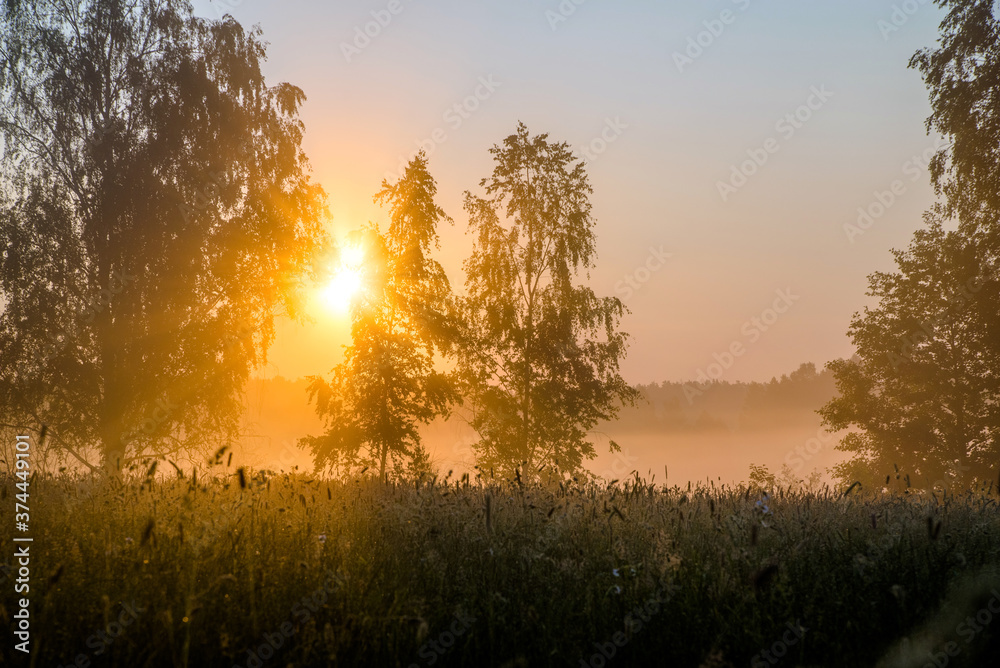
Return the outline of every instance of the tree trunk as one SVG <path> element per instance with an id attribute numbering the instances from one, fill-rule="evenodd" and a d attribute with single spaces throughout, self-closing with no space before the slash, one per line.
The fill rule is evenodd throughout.
<path id="1" fill-rule="evenodd" d="M 386 483 L 386 478 L 385 473 L 387 456 L 388 448 L 388 444 L 382 444 L 381 448 L 379 476 L 382 481 Z"/>
<path id="2" fill-rule="evenodd" d="M 99 433 L 101 441 L 102 469 L 109 478 L 120 478 L 128 446 L 128 440 L 133 436 L 126 433 L 125 402 L 123 396 L 123 388 L 117 381 L 116 367 L 111 363 L 102 364 L 104 372 L 104 383 L 103 394 L 99 406 Z"/>
<path id="3" fill-rule="evenodd" d="M 109 478 L 120 478 L 125 455 L 125 444 L 120 430 L 115 424 L 121 421 L 111 420 L 106 422 L 102 420 L 101 438 L 102 436 L 101 449 L 102 458 L 101 467 L 104 473 Z"/>

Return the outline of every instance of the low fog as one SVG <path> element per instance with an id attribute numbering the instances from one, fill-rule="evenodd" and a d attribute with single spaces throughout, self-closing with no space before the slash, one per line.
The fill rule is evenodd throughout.
<path id="1" fill-rule="evenodd" d="M 840 437 L 824 430 L 816 411 L 836 395 L 832 374 L 805 363 L 796 370 L 765 383 L 675 382 L 637 386 L 643 396 L 634 407 L 623 407 L 617 420 L 600 425 L 591 435 L 598 456 L 586 465 L 591 472 L 609 481 L 639 474 L 642 479 L 684 486 L 690 483 L 733 484 L 750 479 L 751 465 L 764 466 L 781 484 L 830 481 L 829 469 L 845 457 L 835 449 Z M 244 436 L 236 452 L 243 463 L 260 469 L 313 471 L 311 455 L 296 444 L 302 436 L 321 434 L 323 426 L 309 401 L 306 379 L 273 378 L 252 380 L 248 387 Z M 462 408 L 457 408 L 448 420 L 438 420 L 421 429 L 423 441 L 438 475 L 475 473 L 473 449 L 477 434 L 467 425 Z M 611 441 L 621 447 L 619 452 L 611 452 Z"/>

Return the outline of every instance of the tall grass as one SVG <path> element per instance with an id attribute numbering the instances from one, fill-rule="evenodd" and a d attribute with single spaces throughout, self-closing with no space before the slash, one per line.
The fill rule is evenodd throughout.
<path id="1" fill-rule="evenodd" d="M 300 476 L 242 473 L 204 479 L 147 477 L 112 486 L 74 477 L 36 478 L 32 485 L 32 601 L 34 666 L 64 665 L 141 666 L 649 666 L 866 666 L 899 649 L 902 638 L 921 635 L 971 577 L 985 587 L 1000 570 L 1000 519 L 996 494 L 877 496 L 860 491 L 807 494 L 780 490 L 767 496 L 748 487 L 665 488 L 636 481 L 613 485 L 528 486 L 444 481 L 385 484 L 368 479 L 339 482 Z M 980 665 L 999 656 L 1000 620 L 977 635 L 948 666 Z M 2 479 L 4 532 L 12 534 L 14 479 Z M 2 587 L 0 618 L 10 627 L 16 597 L 9 579 Z M 790 628 L 805 635 L 783 646 L 779 662 L 773 664 L 761 654 L 789 638 Z M 9 642 L 2 647 L 9 661 L 14 656 Z M 15 566 L 6 550 L 5 573 Z"/>

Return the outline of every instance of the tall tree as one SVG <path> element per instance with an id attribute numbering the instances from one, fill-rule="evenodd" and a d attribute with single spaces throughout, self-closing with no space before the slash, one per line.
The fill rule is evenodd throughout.
<path id="1" fill-rule="evenodd" d="M 260 66 L 266 55 L 259 31 L 246 31 L 230 16 L 219 22 L 197 18 L 184 0 L 100 0 L 8 2 L 0 10 L 0 134 L 2 149 L 0 217 L 0 400 L 3 422 L 23 426 L 48 423 L 50 435 L 81 462 L 113 471 L 137 456 L 186 448 L 213 436 L 230 436 L 238 426 L 239 396 L 251 369 L 265 359 L 276 311 L 297 314 L 301 285 L 323 240 L 324 193 L 309 180 L 298 110 L 305 95 L 291 84 L 266 85 Z"/>
<path id="2" fill-rule="evenodd" d="M 486 197 L 465 193 L 465 204 L 476 245 L 465 264 L 468 295 L 459 303 L 466 332 L 459 354 L 459 365 L 472 409 L 471 424 L 481 437 L 475 447 L 480 467 L 511 476 L 519 468 L 532 478 L 548 465 L 551 473 L 580 470 L 583 461 L 597 455 L 588 433 L 599 421 L 614 418 L 621 402 L 633 403 L 638 393 L 619 375 L 619 363 L 626 351 L 627 335 L 617 328 L 625 307 L 618 298 L 600 297 L 577 280 L 594 264 L 596 240 L 589 196 L 592 191 L 583 164 L 573 156 L 566 143 L 551 143 L 546 134 L 531 136 L 523 123 L 491 152 L 496 163 L 491 177 L 481 180 Z"/>
<path id="3" fill-rule="evenodd" d="M 928 88 L 932 112 L 927 121 L 927 130 L 934 130 L 949 139 L 948 145 L 937 153 L 931 165 L 932 181 L 942 199 L 941 213 L 958 221 L 965 236 L 979 243 L 979 252 L 988 251 L 989 256 L 979 259 L 989 261 L 994 270 L 1000 248 L 1000 190 L 997 186 L 1000 181 L 1000 21 L 997 16 L 1000 9 L 994 0 L 935 0 L 947 13 L 940 26 L 940 37 L 938 47 L 920 50 L 911 58 L 910 67 L 919 70 Z"/>
<path id="4" fill-rule="evenodd" d="M 839 394 L 819 412 L 832 430 L 852 429 L 837 448 L 852 454 L 852 458 L 834 469 L 840 479 L 881 486 L 887 474 L 921 487 L 960 486 L 993 477 L 1000 450 L 996 441 L 1000 422 L 1000 359 L 987 353 L 987 332 L 977 314 L 985 296 L 979 264 L 966 239 L 956 231 L 947 232 L 936 222 L 917 232 L 909 250 L 894 252 L 898 271 L 872 274 L 869 292 L 879 303 L 854 317 L 848 332 L 858 352 L 854 359 L 834 361 L 828 365 L 835 375 Z"/>
<path id="5" fill-rule="evenodd" d="M 934 130 L 951 140 L 934 159 L 931 166 L 932 181 L 943 202 L 933 212 L 937 218 L 955 221 L 961 234 L 969 243 L 983 279 L 982 296 L 974 305 L 973 313 L 989 335 L 983 342 L 991 355 L 1000 357 L 1000 190 L 1000 36 L 1000 6 L 989 0 L 936 0 L 948 11 L 940 27 L 941 33 L 938 48 L 918 51 L 909 64 L 920 71 L 929 90 L 932 113 L 927 120 L 928 130 Z"/>
<path id="6" fill-rule="evenodd" d="M 855 455 L 837 470 L 844 480 L 860 479 L 882 485 L 888 473 L 918 486 L 963 486 L 978 480 L 995 479 L 1000 453 L 1000 196 L 997 185 L 1000 180 L 1000 25 L 994 0 L 936 0 L 946 11 L 938 47 L 917 52 L 909 64 L 921 72 L 930 92 L 932 112 L 926 126 L 950 140 L 931 162 L 931 179 L 941 200 L 926 213 L 927 228 L 918 231 L 908 251 L 895 253 L 898 271 L 870 276 L 870 294 L 879 300 L 877 306 L 855 316 L 849 332 L 859 352 L 854 360 L 831 363 L 841 394 L 821 411 L 828 426 L 856 429 L 842 440 L 840 448 Z"/>
<path id="7" fill-rule="evenodd" d="M 371 226 L 356 233 L 351 241 L 364 253 L 364 286 L 351 306 L 352 344 L 345 347 L 345 360 L 333 369 L 330 380 L 312 376 L 309 391 L 320 416 L 326 419 L 326 434 L 303 438 L 300 444 L 311 449 L 317 467 L 348 471 L 362 467 L 375 468 L 383 479 L 392 471 L 395 475 L 428 467 L 427 453 L 422 449 L 418 428 L 438 416 L 447 415 L 458 394 L 451 376 L 436 369 L 436 353 L 450 350 L 455 334 L 448 315 L 451 289 L 442 266 L 429 255 L 438 245 L 437 225 L 443 221 L 452 222 L 435 202 L 437 187 L 427 168 L 427 158 L 422 152 L 409 163 L 397 184 L 384 181 L 375 202 L 389 207 L 390 222 L 386 234 Z"/>

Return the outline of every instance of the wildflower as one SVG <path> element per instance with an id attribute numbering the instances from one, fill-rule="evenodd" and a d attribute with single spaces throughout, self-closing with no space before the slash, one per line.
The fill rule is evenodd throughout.
<path id="1" fill-rule="evenodd" d="M 761 515 L 761 525 L 766 528 L 770 526 L 765 517 L 773 514 L 768 504 L 769 496 L 765 491 L 761 499 L 757 500 L 755 504 L 756 510 L 760 511 Z"/>
<path id="2" fill-rule="evenodd" d="M 327 538 L 325 534 L 319 534 L 318 539 L 321 544 L 325 544 Z"/>
<path id="3" fill-rule="evenodd" d="M 611 570 L 614 577 L 620 577 L 620 573 L 619 569 L 615 568 Z"/>
<path id="4" fill-rule="evenodd" d="M 133 543 L 133 539 L 130 537 L 125 537 L 125 540 L 126 544 L 130 544 Z"/>
<path id="5" fill-rule="evenodd" d="M 771 510 L 768 504 L 769 498 L 768 494 L 765 492 L 763 496 L 760 500 L 756 501 L 756 508 L 761 511 L 763 515 L 771 514 Z"/>

